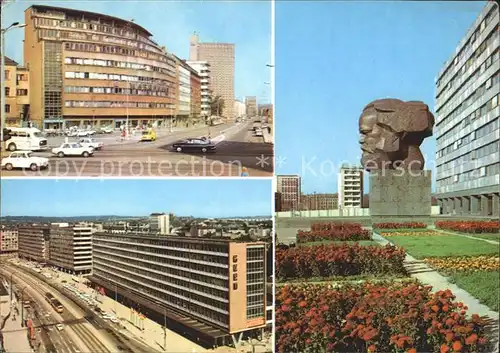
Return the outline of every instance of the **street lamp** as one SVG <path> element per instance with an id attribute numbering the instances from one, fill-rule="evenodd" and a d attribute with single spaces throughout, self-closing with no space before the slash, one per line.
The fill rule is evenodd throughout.
<path id="1" fill-rule="evenodd" d="M 0 67 L 1 81 L 0 79 L 1 85 L 1 100 L 0 104 L 1 114 L 0 142 L 3 144 L 3 130 L 5 127 L 6 123 L 5 100 L 6 102 L 5 91 L 5 35 L 9 30 L 17 28 L 22 28 L 26 26 L 26 24 L 21 24 L 18 22 L 14 22 L 8 27 L 4 29 L 0 29 L 1 53 L 1 63 Z M 3 14 L 4 11 L 0 11 L 1 15 L 0 23 L 4 23 Z"/>

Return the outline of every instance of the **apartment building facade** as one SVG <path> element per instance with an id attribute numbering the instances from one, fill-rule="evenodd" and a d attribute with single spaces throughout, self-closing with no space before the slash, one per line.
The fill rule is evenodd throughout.
<path id="1" fill-rule="evenodd" d="M 364 179 L 363 167 L 359 166 L 355 166 L 343 165 L 338 175 L 338 209 L 353 208 L 361 208 L 363 199 L 364 187 L 363 189 Z"/>
<path id="2" fill-rule="evenodd" d="M 31 225 L 20 225 L 18 228 L 18 257 L 41 263 L 46 263 L 49 256 L 50 234 L 50 226 L 43 224 L 33 224 Z"/>
<path id="3" fill-rule="evenodd" d="M 29 94 L 29 73 L 27 69 L 8 57 L 5 57 L 5 69 L 3 78 L 5 81 L 5 94 L 6 102 L 5 106 L 6 120 L 6 126 L 13 127 L 19 127 L 24 126 L 29 119 L 29 109 L 30 105 Z"/>
<path id="4" fill-rule="evenodd" d="M 244 243 L 215 239 L 198 239 L 182 237 L 162 237 L 133 234 L 118 235 L 107 233 L 95 233 L 93 241 L 93 274 L 91 279 L 95 284 L 114 291 L 129 302 L 131 306 L 139 303 L 142 311 L 154 315 L 165 315 L 176 325 L 183 325 L 186 331 L 196 332 L 196 336 L 212 344 L 224 344 L 228 336 L 251 330 L 260 329 L 266 326 L 266 292 L 265 287 L 266 275 L 266 251 L 264 242 Z"/>
<path id="5" fill-rule="evenodd" d="M 18 251 L 18 232 L 17 228 L 2 227 L 0 230 L 0 255 L 11 253 L 14 253 Z"/>
<path id="6" fill-rule="evenodd" d="M 301 210 L 331 210 L 338 209 L 338 194 L 334 193 L 335 194 L 325 193 L 316 193 L 312 194 L 301 194 Z"/>
<path id="7" fill-rule="evenodd" d="M 91 272 L 92 268 L 92 235 L 94 231 L 92 227 L 84 225 L 52 224 L 50 228 L 50 239 L 48 263 L 70 273 L 79 274 L 87 274 Z"/>
<path id="8" fill-rule="evenodd" d="M 435 104 L 436 118 L 435 132 L 436 140 L 436 198 L 443 214 L 454 215 L 469 215 L 499 218 L 500 214 L 500 109 L 499 104 L 500 96 L 499 41 L 499 15 L 498 4 L 489 1 L 456 49 L 454 54 L 445 64 L 436 81 L 436 100 Z"/>
<path id="9" fill-rule="evenodd" d="M 187 120 L 191 113 L 191 82 L 189 66 L 180 59 L 176 57 L 178 66 L 178 100 L 176 114 L 176 118 L 182 120 Z"/>
<path id="10" fill-rule="evenodd" d="M 258 113 L 257 110 L 257 98 L 254 96 L 247 96 L 245 99 L 246 113 L 248 117 L 256 117 Z"/>
<path id="11" fill-rule="evenodd" d="M 300 210 L 301 196 L 301 177 L 297 175 L 278 175 L 276 179 L 277 183 L 277 193 L 280 193 L 279 199 L 280 197 L 281 206 L 280 208 L 282 212 L 289 211 L 296 211 Z"/>
<path id="12" fill-rule="evenodd" d="M 234 113 L 235 117 L 242 117 L 246 115 L 246 107 L 245 103 L 240 101 L 241 100 L 235 100 L 234 103 Z"/>
<path id="13" fill-rule="evenodd" d="M 29 86 L 30 98 L 30 118 L 34 126 L 41 128 L 57 128 L 75 126 L 105 126 L 120 127 L 129 119 L 130 126 L 145 125 L 162 126 L 172 122 L 176 113 L 179 93 L 176 58 L 153 40 L 150 32 L 133 22 L 103 14 L 51 6 L 33 5 L 25 11 L 24 63 L 30 74 Z"/>
<path id="14" fill-rule="evenodd" d="M 150 215 L 149 222 L 149 229 L 151 233 L 166 235 L 170 234 L 170 221 L 171 217 L 170 214 L 162 213 L 154 213 Z"/>
<path id="15" fill-rule="evenodd" d="M 185 62 L 194 69 L 198 74 L 200 78 L 200 115 L 205 118 L 211 116 L 211 108 L 210 103 L 211 99 L 210 82 L 210 64 L 206 61 L 193 61 L 189 60 Z"/>
<path id="16" fill-rule="evenodd" d="M 228 43 L 200 43 L 198 34 L 195 33 L 190 40 L 190 61 L 207 61 L 210 65 L 210 75 L 209 86 L 212 96 L 216 96 L 220 95 L 224 102 L 224 107 L 221 115 L 228 119 L 233 119 L 234 115 L 235 83 L 234 84 L 235 70 L 235 45 Z"/>

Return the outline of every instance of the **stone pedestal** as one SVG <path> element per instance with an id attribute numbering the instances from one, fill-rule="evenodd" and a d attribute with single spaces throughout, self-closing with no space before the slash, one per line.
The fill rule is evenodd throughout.
<path id="1" fill-rule="evenodd" d="M 370 214 L 373 223 L 380 222 L 422 220 L 430 217 L 431 213 L 431 171 L 414 171 L 386 170 L 384 171 L 372 171 L 370 174 Z"/>

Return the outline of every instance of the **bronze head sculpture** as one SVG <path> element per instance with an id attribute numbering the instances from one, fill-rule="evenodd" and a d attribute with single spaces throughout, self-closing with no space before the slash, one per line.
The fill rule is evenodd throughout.
<path id="1" fill-rule="evenodd" d="M 364 109 L 359 119 L 360 142 L 362 151 L 361 162 L 366 171 L 388 169 L 423 170 L 424 166 L 424 159 L 419 147 L 425 138 L 431 136 L 435 120 L 427 105 L 418 101 L 410 101 L 406 102 L 396 99 L 380 99 L 369 103 Z"/>

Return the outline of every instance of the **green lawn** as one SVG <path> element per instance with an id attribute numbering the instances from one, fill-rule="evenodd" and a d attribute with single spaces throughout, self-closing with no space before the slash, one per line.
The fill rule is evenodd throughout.
<path id="1" fill-rule="evenodd" d="M 363 246 L 369 246 L 369 245 L 373 246 L 377 246 L 381 245 L 376 242 L 371 240 L 353 241 L 338 241 L 324 240 L 322 241 L 312 242 L 302 243 L 298 243 L 297 246 L 314 246 L 332 244 L 342 245 L 343 244 L 353 244 L 358 243 Z"/>
<path id="2" fill-rule="evenodd" d="M 499 233 L 493 234 L 489 233 L 491 234 L 466 234 L 471 236 L 473 236 L 472 237 L 484 239 L 498 241 L 496 242 L 500 242 L 500 235 Z"/>
<path id="3" fill-rule="evenodd" d="M 409 254 L 417 258 L 452 256 L 473 256 L 480 255 L 499 254 L 500 246 L 477 240 L 465 237 L 452 235 L 446 236 L 438 235 L 436 236 L 398 236 L 388 237 L 388 240 L 399 246 L 404 247 Z"/>
<path id="4" fill-rule="evenodd" d="M 414 228 L 416 229 L 411 228 L 393 229 L 375 229 L 374 227 L 373 231 L 379 234 L 382 232 L 424 232 L 433 231 L 432 229 L 424 228 Z"/>
<path id="5" fill-rule="evenodd" d="M 493 271 L 489 272 L 483 271 L 478 272 L 466 273 L 455 272 L 450 274 L 450 281 L 468 292 L 476 298 L 483 304 L 487 306 L 494 311 L 499 312 L 500 307 L 498 294 L 500 290 L 500 271 Z"/>

